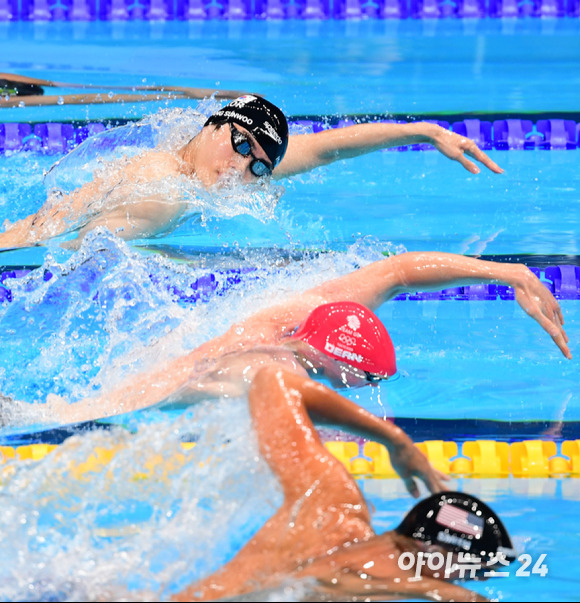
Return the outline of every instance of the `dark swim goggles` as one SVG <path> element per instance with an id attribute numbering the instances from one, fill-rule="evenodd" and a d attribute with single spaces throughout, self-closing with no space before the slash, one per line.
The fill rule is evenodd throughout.
<path id="1" fill-rule="evenodd" d="M 235 127 L 230 121 L 229 123 L 231 134 L 231 143 L 234 151 L 245 157 L 250 156 L 253 158 L 250 164 L 250 170 L 253 175 L 257 177 L 270 176 L 272 172 L 272 168 L 262 160 L 255 157 L 252 152 L 249 138 Z"/>
<path id="2" fill-rule="evenodd" d="M 371 384 L 376 384 L 383 380 L 387 380 L 388 377 L 379 375 L 341 362 L 341 369 L 340 369 L 343 381 L 347 387 L 349 387 L 348 376 L 354 377 L 360 382 L 356 385 Z"/>

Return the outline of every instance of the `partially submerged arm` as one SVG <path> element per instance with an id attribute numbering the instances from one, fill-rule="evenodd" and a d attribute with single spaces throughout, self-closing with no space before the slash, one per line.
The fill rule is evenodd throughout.
<path id="1" fill-rule="evenodd" d="M 473 141 L 437 125 L 425 122 L 417 122 L 404 124 L 371 123 L 326 130 L 316 133 L 290 136 L 288 147 L 285 157 L 273 173 L 276 178 L 291 176 L 343 159 L 348 159 L 385 148 L 418 143 L 429 143 L 447 157 L 460 163 L 464 168 L 473 173 L 478 173 L 480 169 L 469 157 L 476 160 L 495 173 L 503 173 L 502 169 L 477 147 Z"/>
<path id="2" fill-rule="evenodd" d="M 89 231 L 99 226 L 105 227 L 122 238 L 133 239 L 152 235 L 170 229 L 185 210 L 185 204 L 178 199 L 168 198 L 167 191 L 154 188 L 154 183 L 179 173 L 179 162 L 174 155 L 163 152 L 152 151 L 120 163 L 95 176 L 93 180 L 65 195 L 55 198 L 49 198 L 40 210 L 12 224 L 0 236 L 0 248 L 21 247 L 36 245 L 68 232 L 78 231 L 81 238 Z"/>
<path id="3" fill-rule="evenodd" d="M 75 229 L 87 213 L 89 204 L 102 197 L 106 190 L 106 185 L 101 179 L 97 178 L 67 195 L 62 195 L 58 198 L 49 198 L 43 206 L 36 212 L 10 225 L 4 232 L 0 233 L 0 248 L 23 247 L 40 244 L 50 239 Z"/>
<path id="4" fill-rule="evenodd" d="M 392 571 L 393 562 L 391 559 L 389 569 L 393 575 L 391 579 L 364 581 L 360 579 L 359 575 L 345 574 L 336 584 L 321 581 L 316 588 L 316 593 L 320 598 L 309 596 L 307 601 L 374 601 L 381 602 L 393 600 L 403 600 L 416 599 L 434 601 L 474 602 L 479 603 L 489 601 L 486 597 L 459 585 L 430 577 L 423 576 L 419 579 L 400 570 L 396 574 Z M 375 558 L 373 570 L 377 570 L 377 562 Z"/>
<path id="5" fill-rule="evenodd" d="M 364 267 L 350 274 L 328 282 L 310 291 L 319 300 L 333 301 L 344 300 L 356 301 L 373 309 L 400 293 L 422 290 L 436 290 L 455 286 L 482 283 L 497 283 L 511 286 L 515 291 L 516 299 L 525 312 L 537 321 L 552 338 L 567 359 L 572 357 L 568 345 L 568 338 L 563 328 L 564 320 L 559 304 L 541 281 L 523 264 L 491 262 L 454 254 L 434 252 L 410 252 L 387 258 Z"/>

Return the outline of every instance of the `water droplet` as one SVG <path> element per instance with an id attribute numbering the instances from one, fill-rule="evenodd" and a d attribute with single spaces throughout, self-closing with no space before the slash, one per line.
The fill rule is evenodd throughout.
<path id="1" fill-rule="evenodd" d="M 114 93 L 115 92 L 111 91 L 108 94 L 108 96 L 111 100 L 114 96 Z"/>
<path id="2" fill-rule="evenodd" d="M 63 105 L 64 104 L 64 100 L 62 96 L 59 96 L 57 100 L 57 104 L 59 105 Z"/>

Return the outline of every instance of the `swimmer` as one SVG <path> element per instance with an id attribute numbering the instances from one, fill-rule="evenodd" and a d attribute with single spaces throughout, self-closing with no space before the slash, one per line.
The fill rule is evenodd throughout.
<path id="1" fill-rule="evenodd" d="M 175 229 L 186 214 L 188 205 L 178 190 L 168 191 L 167 187 L 156 191 L 151 185 L 171 178 L 182 177 L 199 183 L 201 187 L 212 190 L 232 176 L 245 183 L 290 177 L 339 160 L 348 159 L 389 147 L 419 143 L 429 143 L 447 157 L 458 162 L 472 174 L 481 171 L 472 158 L 494 172 L 500 174 L 503 170 L 478 148 L 473 141 L 434 124 L 423 122 L 402 124 L 368 123 L 314 133 L 289 136 L 286 118 L 280 109 L 260 96 L 249 94 L 240 97 L 210 116 L 199 133 L 175 153 L 156 148 L 129 159 L 122 160 L 105 173 L 95 173 L 93 180 L 66 195 L 51 196 L 39 211 L 10 225 L 0 236 L 0 249 L 37 245 L 66 233 L 76 232 L 78 237 L 68 245 L 76 248 L 86 233 L 98 226 L 104 226 L 121 238 L 129 240 L 159 236 Z"/>
<path id="2" fill-rule="evenodd" d="M 158 362 L 153 370 L 128 377 L 122 382 L 102 390 L 98 395 L 71 404 L 52 394 L 44 404 L 24 404 L 33 415 L 32 420 L 63 424 L 81 422 L 126 413 L 160 404 L 187 404 L 216 397 L 234 397 L 246 395 L 258 370 L 273 365 L 303 377 L 325 376 L 336 386 L 352 386 L 373 384 L 395 372 L 394 360 L 390 365 L 385 351 L 391 348 L 385 329 L 371 312 L 389 299 L 405 291 L 430 290 L 484 282 L 505 284 L 513 287 L 518 304 L 548 333 L 566 358 L 571 358 L 562 312 L 557 301 L 537 277 L 525 265 L 491 262 L 448 253 L 409 252 L 385 258 L 257 312 L 245 320 L 235 324 L 224 333 L 181 356 Z M 171 348 L 171 334 L 151 347 L 150 355 L 166 356 L 167 352 L 157 351 Z M 350 347 L 337 340 L 341 333 L 346 334 Z"/>
<path id="3" fill-rule="evenodd" d="M 0 73 L 0 108 L 57 105 L 79 105 L 153 101 L 183 99 L 204 99 L 213 95 L 218 99 L 231 99 L 241 96 L 244 92 L 233 90 L 220 90 L 196 87 L 143 85 L 129 86 L 103 86 L 84 84 L 59 82 L 20 75 L 12 73 Z M 108 90 L 108 92 L 49 95 L 45 95 L 46 87 L 53 88 L 92 89 Z M 113 93 L 113 90 L 124 90 L 132 92 Z M 141 94 L 137 92 L 148 92 L 149 94 Z"/>
<path id="4" fill-rule="evenodd" d="M 240 600 L 239 595 L 251 595 L 252 591 L 280 589 L 289 582 L 304 581 L 304 601 L 361 601 L 424 598 L 439 601 L 487 601 L 485 597 L 445 579 L 485 577 L 495 566 L 504 569 L 516 556 L 508 533 L 497 515 L 478 498 L 457 492 L 435 493 L 417 504 L 394 531 L 376 534 L 371 525 L 371 514 L 361 491 L 344 466 L 327 451 L 314 428 L 310 415 L 321 416 L 332 421 L 366 428 L 364 434 L 386 444 L 401 476 L 417 473 L 416 466 L 424 465 L 426 459 L 420 457 L 404 432 L 388 422 L 371 416 L 334 392 L 308 379 L 276 367 L 266 367 L 257 372 L 249 392 L 250 411 L 260 450 L 282 486 L 285 500 L 277 511 L 231 561 L 214 573 L 173 596 L 174 601 Z M 430 570 L 425 562 L 431 554 L 471 569 L 462 575 L 449 563 L 438 571 Z M 431 489 L 436 491 L 440 484 L 435 483 Z"/>

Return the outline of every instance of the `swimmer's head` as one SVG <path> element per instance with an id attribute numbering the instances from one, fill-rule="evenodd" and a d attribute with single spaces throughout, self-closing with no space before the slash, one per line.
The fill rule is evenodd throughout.
<path id="1" fill-rule="evenodd" d="M 478 570 L 498 564 L 498 569 L 502 567 L 498 563 L 501 557 L 504 563 L 514 561 L 516 556 L 509 534 L 501 521 L 491 508 L 474 496 L 459 492 L 448 491 L 442 493 L 434 494 L 423 500 L 413 507 L 405 517 L 396 532 L 420 542 L 427 550 L 440 548 L 446 551 L 463 554 L 462 559 L 467 563 L 473 563 Z"/>
<path id="2" fill-rule="evenodd" d="M 363 305 L 353 302 L 335 302 L 318 306 L 304 321 L 291 336 L 292 339 L 297 339 L 306 343 L 326 356 L 353 368 L 363 376 L 366 381 L 370 383 L 392 377 L 396 372 L 396 360 L 394 347 L 386 328 L 375 314 Z"/>
<path id="3" fill-rule="evenodd" d="M 273 104 L 261 97 L 248 94 L 236 99 L 209 117 L 204 126 L 212 125 L 237 124 L 249 132 L 264 151 L 269 159 L 272 170 L 282 159 L 287 149 L 289 132 L 286 118 L 281 110 Z"/>

